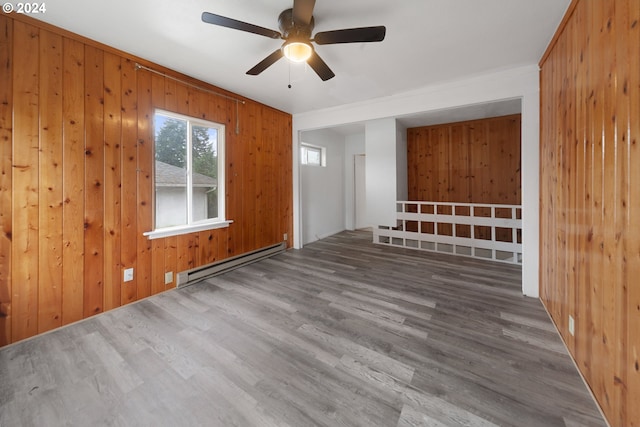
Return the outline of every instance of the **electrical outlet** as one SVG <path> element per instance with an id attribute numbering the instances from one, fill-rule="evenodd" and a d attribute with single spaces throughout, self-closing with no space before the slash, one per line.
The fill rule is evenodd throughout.
<path id="1" fill-rule="evenodd" d="M 173 272 L 169 271 L 171 272 L 165 272 L 165 284 L 169 284 L 173 282 Z"/>
<path id="2" fill-rule="evenodd" d="M 124 270 L 124 276 L 123 278 L 124 282 L 132 281 L 134 277 L 134 270 L 133 268 L 129 268 Z"/>
<path id="3" fill-rule="evenodd" d="M 568 326 L 569 332 L 573 337 L 575 334 L 575 322 L 573 316 L 569 315 L 569 319 Z"/>
<path id="4" fill-rule="evenodd" d="M 288 233 L 284 233 L 283 236 L 283 240 L 286 241 L 288 240 Z"/>

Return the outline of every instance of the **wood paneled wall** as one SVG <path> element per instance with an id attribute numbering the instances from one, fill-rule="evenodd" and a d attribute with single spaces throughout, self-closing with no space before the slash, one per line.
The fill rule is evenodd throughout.
<path id="1" fill-rule="evenodd" d="M 521 141 L 521 115 L 516 115 L 407 129 L 408 171 L 408 187 L 409 200 L 423 201 L 507 204 L 521 204 L 521 180 L 520 163 Z"/>
<path id="2" fill-rule="evenodd" d="M 640 0 L 578 0 L 571 4 L 564 21 L 541 62 L 541 152 L 540 295 L 607 418 L 613 426 L 628 427 L 640 425 L 640 77 Z M 575 319 L 575 337 L 569 333 L 569 315 Z"/>
<path id="3" fill-rule="evenodd" d="M 137 62 L 218 92 L 225 92 L 126 54 L 25 17 L 0 15 L 0 238 L 0 345 L 14 342 L 163 291 L 165 271 L 175 273 L 283 241 L 284 232 L 292 236 L 292 143 L 291 116 L 249 100 L 238 106 L 240 133 L 236 135 L 236 102 L 136 67 Z M 153 228 L 153 112 L 156 107 L 226 124 L 226 216 L 235 222 L 227 228 L 150 240 L 141 234 Z M 135 268 L 134 281 L 122 282 L 123 268 Z"/>

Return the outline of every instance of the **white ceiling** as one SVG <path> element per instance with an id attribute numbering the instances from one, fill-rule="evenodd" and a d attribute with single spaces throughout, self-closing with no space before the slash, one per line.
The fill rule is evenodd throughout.
<path id="1" fill-rule="evenodd" d="M 316 24 L 314 32 L 355 27 L 385 25 L 388 33 L 384 42 L 317 46 L 317 51 L 337 76 L 324 83 L 305 65 L 290 65 L 284 58 L 258 76 L 249 76 L 244 73 L 280 46 L 281 41 L 203 23 L 200 14 L 206 11 L 277 30 L 279 12 L 292 6 L 292 0 L 192 0 L 183 2 L 166 0 L 113 0 L 107 1 L 57 0 L 47 4 L 46 13 L 34 17 L 290 113 L 301 113 L 410 91 L 414 89 L 479 74 L 538 62 L 571 0 L 317 0 L 314 15 Z"/>

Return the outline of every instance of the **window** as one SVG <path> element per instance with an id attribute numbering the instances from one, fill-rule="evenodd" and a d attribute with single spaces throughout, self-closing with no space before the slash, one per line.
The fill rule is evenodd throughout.
<path id="1" fill-rule="evenodd" d="M 305 165 L 320 166 L 326 167 L 326 148 L 303 143 L 301 145 L 301 164 Z"/>
<path id="2" fill-rule="evenodd" d="M 225 129 L 224 125 L 160 110 L 154 114 L 155 171 L 154 175 L 155 191 L 155 223 L 154 232 L 146 233 L 150 238 L 161 237 L 229 225 L 225 220 L 224 201 L 224 141 Z"/>

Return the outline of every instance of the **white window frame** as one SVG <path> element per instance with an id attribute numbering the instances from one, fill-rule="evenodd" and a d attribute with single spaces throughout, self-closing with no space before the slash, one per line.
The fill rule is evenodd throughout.
<path id="1" fill-rule="evenodd" d="M 154 179 L 153 186 L 154 190 L 153 211 L 154 231 L 142 233 L 150 239 L 166 237 L 213 229 L 227 227 L 234 221 L 226 219 L 225 202 L 225 126 L 226 125 L 161 109 L 154 109 L 154 125 L 156 114 L 185 121 L 187 125 L 186 181 L 187 193 L 187 224 L 160 228 L 155 228 L 156 205 L 155 198 L 155 165 L 153 175 Z M 218 159 L 217 178 L 218 204 L 218 217 L 193 222 L 193 195 L 192 186 L 193 182 L 192 169 L 192 126 L 198 126 L 217 129 L 217 155 Z M 155 128 L 154 130 L 154 154 L 155 152 Z"/>
<path id="2" fill-rule="evenodd" d="M 306 166 L 321 167 L 326 167 L 326 147 L 319 146 L 301 142 L 300 145 L 300 160 L 301 164 Z M 320 164 L 312 163 L 308 163 L 308 157 L 306 152 L 313 151 L 319 152 L 320 156 Z"/>

